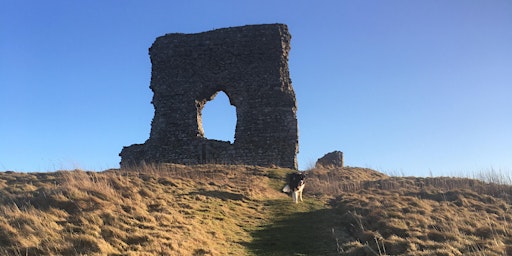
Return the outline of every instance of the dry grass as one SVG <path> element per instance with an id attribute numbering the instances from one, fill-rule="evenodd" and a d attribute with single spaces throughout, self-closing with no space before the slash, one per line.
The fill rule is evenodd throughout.
<path id="1" fill-rule="evenodd" d="M 111 170 L 99 173 L 79 171 L 62 171 L 54 173 L 0 173 L 0 255 L 219 255 L 246 255 L 250 253 L 243 244 L 251 242 L 250 232 L 266 222 L 264 198 L 287 198 L 269 185 L 281 186 L 278 181 L 290 170 L 281 170 L 242 166 L 227 166 L 208 165 L 191 167 L 176 165 L 148 166 L 130 170 Z M 269 177 L 279 178 L 271 182 Z M 256 178 L 261 182 L 250 182 Z"/>
<path id="2" fill-rule="evenodd" d="M 349 193 L 332 201 L 341 220 L 337 228 L 344 232 L 346 242 L 342 246 L 344 252 L 348 255 L 357 255 L 364 247 L 355 247 L 348 242 L 357 242 L 383 254 L 400 255 L 472 255 L 472 253 L 481 253 L 487 255 L 508 255 L 512 247 L 510 219 L 512 219 L 509 209 L 510 205 L 501 200 L 490 198 L 486 196 L 481 197 L 468 191 L 453 192 L 451 199 L 440 199 L 444 196 L 435 196 L 430 199 L 426 199 L 398 191 L 361 191 L 361 193 Z"/>
<path id="3" fill-rule="evenodd" d="M 284 184 L 285 175 L 292 170 L 246 166 L 203 165 L 193 166 L 165 164 L 141 166 L 137 168 L 99 172 L 63 171 L 52 173 L 0 173 L 0 255 L 294 255 L 512 255 L 512 187 L 502 182 L 487 182 L 463 178 L 435 178 L 391 177 L 369 169 L 350 167 L 342 169 L 308 169 L 304 203 L 296 205 L 285 195 L 279 191 Z"/>
<path id="4" fill-rule="evenodd" d="M 307 171 L 308 193 L 317 196 L 330 196 L 337 195 L 344 192 L 351 191 L 356 191 L 361 189 L 367 185 L 371 181 L 387 179 L 389 176 L 379 172 L 366 168 L 350 167 L 346 167 L 342 169 L 318 167 L 320 168 L 313 168 Z"/>
<path id="5" fill-rule="evenodd" d="M 315 188 L 315 194 L 335 196 L 331 203 L 336 216 L 333 225 L 333 235 L 337 241 L 339 254 L 344 255 L 512 255 L 512 186 L 502 183 L 490 183 L 472 179 L 440 177 L 433 178 L 397 177 L 384 177 L 374 180 L 341 179 L 337 182 L 326 183 Z M 353 167 L 343 170 L 328 170 L 328 172 L 341 172 L 354 171 Z M 316 175 L 317 170 L 312 170 L 312 174 Z M 332 173 L 328 175 L 344 176 Z"/>

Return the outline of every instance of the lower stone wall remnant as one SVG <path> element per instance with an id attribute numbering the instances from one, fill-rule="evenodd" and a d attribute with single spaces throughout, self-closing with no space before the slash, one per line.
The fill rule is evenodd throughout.
<path id="1" fill-rule="evenodd" d="M 334 151 L 324 155 L 324 156 L 318 159 L 315 165 L 316 167 L 333 168 L 343 168 L 344 166 L 343 152 L 339 151 Z"/>

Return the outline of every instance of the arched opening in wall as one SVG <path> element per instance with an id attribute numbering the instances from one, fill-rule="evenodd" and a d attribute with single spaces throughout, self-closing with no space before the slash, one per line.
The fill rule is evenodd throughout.
<path id="1" fill-rule="evenodd" d="M 237 119 L 236 114 L 236 108 L 230 104 L 228 96 L 223 91 L 219 91 L 213 98 L 213 99 L 207 102 L 201 112 L 202 126 L 205 138 L 210 139 L 234 142 L 235 132 Z"/>

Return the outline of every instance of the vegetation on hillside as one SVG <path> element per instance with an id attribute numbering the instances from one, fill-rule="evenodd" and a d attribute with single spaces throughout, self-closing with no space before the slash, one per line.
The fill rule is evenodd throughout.
<path id="1" fill-rule="evenodd" d="M 244 245 L 251 241 L 250 232 L 263 224 L 266 208 L 263 198 L 282 196 L 274 189 L 269 189 L 270 180 L 266 175 L 273 175 L 279 171 L 259 168 L 230 166 L 226 167 L 211 166 L 190 168 L 185 166 L 168 165 L 164 166 L 146 166 L 140 169 L 107 171 L 101 173 L 77 171 L 62 171 L 54 173 L 0 173 L 0 254 L 13 255 L 50 255 L 54 254 L 69 255 L 243 255 L 248 253 Z"/>
<path id="2" fill-rule="evenodd" d="M 6 172 L 0 173 L 0 255 L 330 255 L 512 255 L 512 186 L 460 178 L 437 178 L 391 177 L 370 169 L 349 167 L 341 169 L 326 169 L 318 168 L 306 171 L 308 178 L 303 203 L 294 204 L 288 196 L 280 191 L 290 170 L 249 166 L 200 165 L 193 166 L 167 164 L 143 166 L 138 168 L 98 172 L 64 171 L 49 173 L 26 173 Z"/>
<path id="3" fill-rule="evenodd" d="M 335 215 L 332 232 L 337 241 L 338 251 L 342 255 L 512 255 L 512 208 L 512 186 L 504 184 L 498 180 L 494 183 L 488 183 L 473 179 L 440 177 L 423 178 L 411 177 L 385 177 L 377 175 L 371 170 L 357 168 L 352 170 L 352 176 L 350 180 L 336 177 L 348 175 L 344 171 L 315 169 L 311 171 L 309 184 L 313 183 L 312 192 L 318 195 L 331 195 L 330 204 Z M 359 181 L 353 174 L 365 177 Z M 357 174 L 362 171 L 366 174 Z"/>

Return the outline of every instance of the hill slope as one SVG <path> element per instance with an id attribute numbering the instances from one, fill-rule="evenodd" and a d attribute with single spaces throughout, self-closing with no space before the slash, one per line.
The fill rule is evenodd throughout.
<path id="1" fill-rule="evenodd" d="M 305 192 L 305 202 L 295 205 L 288 196 L 279 191 L 289 170 L 244 166 L 201 165 L 197 166 L 161 165 L 129 170 L 110 170 L 102 172 L 62 171 L 51 173 L 0 173 L 0 255 L 329 255 L 512 255 L 512 235 L 511 186 L 488 184 L 475 180 L 452 178 L 437 178 L 389 177 L 373 170 L 360 168 L 328 169 L 316 169 L 308 171 L 308 180 Z"/>

